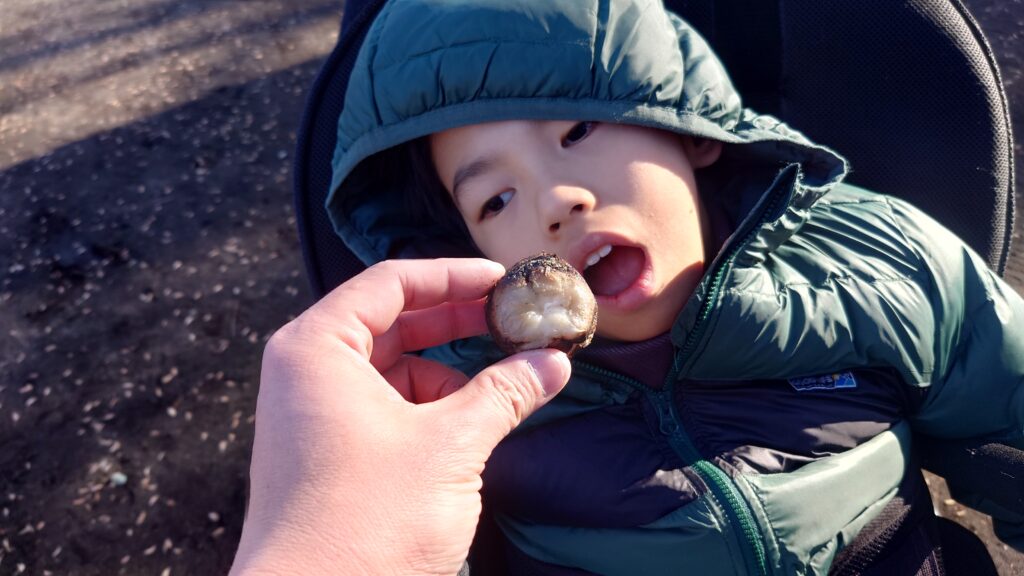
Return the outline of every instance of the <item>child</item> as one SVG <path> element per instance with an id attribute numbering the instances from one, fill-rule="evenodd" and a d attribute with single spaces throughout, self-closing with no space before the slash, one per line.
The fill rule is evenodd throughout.
<path id="1" fill-rule="evenodd" d="M 505 265 L 540 251 L 555 252 L 581 270 L 599 299 L 598 340 L 573 359 L 573 377 L 565 390 L 497 447 L 484 473 L 485 520 L 470 562 L 475 574 L 813 574 L 862 569 L 864 557 L 878 574 L 936 573 L 941 569 L 928 494 L 911 454 L 910 429 L 945 437 L 989 436 L 1008 442 L 1021 440 L 1024 361 L 1023 301 L 947 230 L 907 203 L 845 184 L 846 161 L 772 118 L 745 110 L 713 52 L 689 26 L 653 1 L 505 0 L 391 0 L 379 13 L 355 63 L 341 117 L 328 210 L 341 238 L 367 264 L 387 258 L 484 255 Z M 477 337 L 423 353 L 472 375 L 501 356 L 489 340 Z"/>

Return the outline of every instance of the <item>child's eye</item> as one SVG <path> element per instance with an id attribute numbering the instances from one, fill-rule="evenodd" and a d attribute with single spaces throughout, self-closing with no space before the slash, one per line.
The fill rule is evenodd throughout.
<path id="1" fill-rule="evenodd" d="M 515 192 L 511 190 L 507 190 L 489 199 L 482 208 L 480 218 L 482 220 L 492 215 L 500 212 L 508 204 Z"/>
<path id="2" fill-rule="evenodd" d="M 579 122 L 572 126 L 565 136 L 563 136 L 561 144 L 563 148 L 571 146 L 578 143 L 587 137 L 593 130 L 596 124 L 596 122 L 585 121 L 587 122 Z"/>

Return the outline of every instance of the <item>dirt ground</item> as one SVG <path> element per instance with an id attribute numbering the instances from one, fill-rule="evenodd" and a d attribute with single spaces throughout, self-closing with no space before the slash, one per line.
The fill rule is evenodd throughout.
<path id="1" fill-rule="evenodd" d="M 240 533 L 260 355 L 267 336 L 310 303 L 291 205 L 291 154 L 306 92 L 335 38 L 341 0 L 4 0 L 0 38 L 0 574 L 112 574 L 195 575 L 227 573 Z M 1001 64 L 1018 132 L 1024 129 L 1024 83 L 1021 78 L 1024 1 L 974 0 L 967 2 L 987 32 Z M 1024 574 L 1024 555 L 1008 549 L 991 534 L 990 520 L 948 499 L 940 479 L 930 476 L 937 511 L 981 533 L 1003 574 Z M 1007 276 L 1018 290 L 1024 290 L 1024 251 L 1017 221 L 1016 255 Z"/>

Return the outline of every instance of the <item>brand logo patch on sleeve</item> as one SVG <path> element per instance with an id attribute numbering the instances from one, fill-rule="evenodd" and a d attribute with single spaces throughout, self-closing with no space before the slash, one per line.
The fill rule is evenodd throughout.
<path id="1" fill-rule="evenodd" d="M 815 390 L 826 390 L 856 388 L 857 384 L 852 372 L 843 372 L 811 377 L 788 379 L 789 384 L 797 391 L 800 392 Z"/>

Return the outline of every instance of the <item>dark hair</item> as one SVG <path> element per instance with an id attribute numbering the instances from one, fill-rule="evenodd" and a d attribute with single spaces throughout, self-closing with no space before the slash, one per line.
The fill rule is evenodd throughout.
<path id="1" fill-rule="evenodd" d="M 462 217 L 451 196 L 441 181 L 433 162 L 428 135 L 409 142 L 406 146 L 411 176 L 411 183 L 406 199 L 406 208 L 416 225 L 427 225 L 440 228 L 446 236 L 468 248 L 474 256 L 482 253 L 475 244 Z"/>

